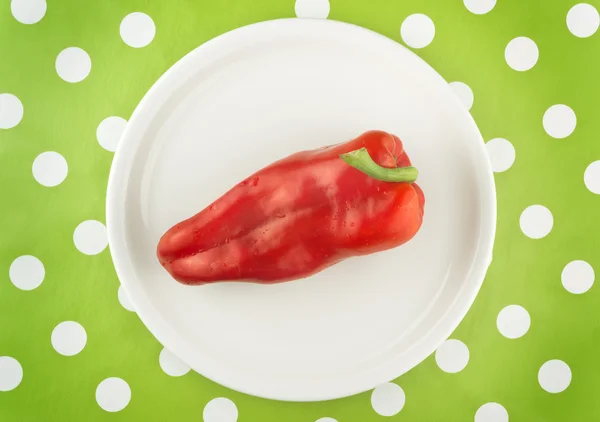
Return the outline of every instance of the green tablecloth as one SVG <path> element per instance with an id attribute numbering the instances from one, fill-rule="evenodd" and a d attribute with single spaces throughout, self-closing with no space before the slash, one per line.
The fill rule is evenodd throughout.
<path id="1" fill-rule="evenodd" d="M 0 421 L 248 421 L 357 422 L 387 420 L 428 422 L 585 421 L 600 420 L 600 360 L 597 353 L 600 342 L 600 292 L 594 286 L 594 268 L 599 268 L 600 161 L 600 65 L 599 0 L 582 5 L 572 0 L 339 0 L 211 0 L 1 0 L 0 11 L 0 321 Z M 226 389 L 189 370 L 154 339 L 135 314 L 116 277 L 106 245 L 105 190 L 114 149 L 133 109 L 154 81 L 179 58 L 208 39 L 247 23 L 296 16 L 334 19 L 362 25 L 408 45 L 442 74 L 453 86 L 480 126 L 494 167 L 498 194 L 498 228 L 493 263 L 475 304 L 453 336 L 434 355 L 402 377 L 371 392 L 329 403 L 282 403 L 255 398 Z"/>

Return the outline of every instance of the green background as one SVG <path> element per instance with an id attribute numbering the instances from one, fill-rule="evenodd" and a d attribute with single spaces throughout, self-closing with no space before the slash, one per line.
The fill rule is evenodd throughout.
<path id="1" fill-rule="evenodd" d="M 368 393 L 326 403 L 285 403 L 259 399 L 228 390 L 192 372 L 178 378 L 164 374 L 157 359 L 162 348 L 134 313 L 123 308 L 116 297 L 119 285 L 107 248 L 98 255 L 86 256 L 74 246 L 73 231 L 84 220 L 105 221 L 105 192 L 113 153 L 102 148 L 96 139 L 97 124 L 110 115 L 127 119 L 152 83 L 183 55 L 209 39 L 240 26 L 269 19 L 295 17 L 294 0 L 49 0 L 44 18 L 31 26 L 19 22 L 11 15 L 10 0 L 0 0 L 0 93 L 12 93 L 24 104 L 24 117 L 18 125 L 0 133 L 0 356 L 11 356 L 20 362 L 25 376 L 13 391 L 0 392 L 0 421 L 201 421 L 205 403 L 216 397 L 227 397 L 237 405 L 240 421 L 312 422 L 327 415 L 341 422 L 378 421 L 472 421 L 478 408 L 488 402 L 502 403 L 512 421 L 600 421 L 600 357 L 600 294 L 596 287 L 579 296 L 568 292 L 561 283 L 561 271 L 572 260 L 583 260 L 600 269 L 600 198 L 583 184 L 587 165 L 600 158 L 600 32 L 586 38 L 575 37 L 566 26 L 567 13 L 577 0 L 498 0 L 493 10 L 480 16 L 469 12 L 461 0 L 332 0 L 329 18 L 362 25 L 401 42 L 400 27 L 406 16 L 423 12 L 435 22 L 435 39 L 426 48 L 415 50 L 447 80 L 469 84 L 475 99 L 471 111 L 485 139 L 508 138 L 516 150 L 516 161 L 509 170 L 495 174 L 498 194 L 498 221 L 494 260 L 476 302 L 453 336 L 466 344 L 471 355 L 467 367 L 454 375 L 440 370 L 433 356 L 396 381 L 406 393 L 406 405 L 397 415 L 387 418 L 375 413 Z M 80 47 L 90 55 L 93 67 L 88 77 L 74 85 L 61 79 L 54 68 L 58 53 L 70 46 Z M 78 321 L 87 331 L 87 343 L 82 352 L 70 358 L 55 352 L 49 339 L 56 324 L 66 320 Z M 119 24 L 130 12 L 145 12 L 156 24 L 156 35 L 148 47 L 132 48 L 120 39 Z M 43 151 L 57 151 L 68 161 L 68 177 L 57 187 L 44 187 L 32 177 L 32 162 Z M 133 392 L 129 405 L 118 413 L 105 412 L 95 401 L 95 389 L 102 380 L 112 376 L 125 379 Z M 32 255 L 44 262 L 45 278 L 39 287 L 28 292 L 15 287 L 8 276 L 11 263 L 21 255 Z M 532 69 L 519 73 L 508 66 L 503 55 L 508 42 L 519 35 L 533 39 L 539 48 L 539 59 Z M 498 313 L 509 304 L 521 304 L 531 315 L 531 329 L 520 339 L 506 339 L 495 326 Z M 550 137 L 541 123 L 545 111 L 553 104 L 568 104 L 577 114 L 576 130 L 563 140 Z M 539 203 L 551 210 L 555 224 L 547 236 L 536 241 L 524 235 L 518 222 L 523 209 Z M 574 378 L 565 391 L 554 395 L 539 387 L 538 372 L 543 362 L 557 358 L 569 364 Z M 586 0 L 599 10 L 600 0 Z"/>

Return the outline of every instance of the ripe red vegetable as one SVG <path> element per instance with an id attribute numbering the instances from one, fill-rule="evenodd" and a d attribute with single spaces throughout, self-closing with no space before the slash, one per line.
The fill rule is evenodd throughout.
<path id="1" fill-rule="evenodd" d="M 422 223 L 425 199 L 422 190 L 414 182 L 418 172 L 411 164 L 398 137 L 381 131 L 370 131 L 348 142 L 309 151 L 299 152 L 263 168 L 234 187 L 202 211 L 168 230 L 158 244 L 157 253 L 160 263 L 179 282 L 193 285 L 224 281 L 246 281 L 264 283 L 282 282 L 310 276 L 349 257 L 374 253 L 396 247 L 410 240 L 418 231 Z"/>

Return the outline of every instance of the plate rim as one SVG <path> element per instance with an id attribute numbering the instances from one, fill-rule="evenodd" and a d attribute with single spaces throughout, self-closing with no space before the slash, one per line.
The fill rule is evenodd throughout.
<path id="1" fill-rule="evenodd" d="M 135 108 L 117 146 L 110 169 L 106 195 L 106 223 L 110 255 L 118 278 L 137 314 L 145 326 L 160 343 L 199 374 L 227 388 L 250 395 L 268 399 L 297 402 L 313 402 L 343 398 L 368 391 L 383 383 L 392 381 L 417 366 L 434 352 L 456 329 L 471 307 L 482 285 L 492 258 L 492 252 L 495 240 L 497 216 L 497 203 L 494 176 L 482 136 L 472 116 L 462 105 L 444 78 L 431 66 L 412 51 L 393 39 L 366 28 L 354 24 L 328 19 L 283 18 L 259 22 L 243 26 L 224 33 L 203 43 L 180 58 L 156 80 Z M 437 77 L 454 100 L 474 136 L 480 141 L 477 146 L 473 146 L 485 160 L 483 164 L 485 180 L 480 181 L 479 187 L 483 209 L 478 247 L 469 273 L 455 299 L 435 325 L 430 328 L 430 333 L 437 329 L 438 335 L 426 334 L 421 345 L 422 353 L 411 353 L 413 357 L 408 364 L 394 365 L 396 370 L 391 379 L 379 376 L 377 382 L 362 387 L 343 385 L 334 391 L 300 394 L 276 387 L 252 389 L 246 381 L 238 382 L 227 374 L 216 374 L 208 368 L 195 363 L 191 365 L 191 355 L 181 348 L 185 346 L 171 333 L 164 331 L 165 327 L 160 315 L 153 315 L 152 304 L 139 300 L 136 287 L 130 280 L 136 278 L 135 271 L 130 264 L 126 245 L 127 239 L 124 221 L 125 217 L 125 204 L 130 169 L 141 141 L 140 135 L 135 143 L 129 138 L 134 138 L 138 126 L 145 126 L 145 115 L 158 93 L 173 75 L 190 65 L 199 56 L 210 53 L 210 49 L 257 31 L 285 30 L 292 26 L 301 26 L 305 30 L 346 31 L 372 38 L 374 42 L 388 43 L 390 47 L 408 52 Z"/>

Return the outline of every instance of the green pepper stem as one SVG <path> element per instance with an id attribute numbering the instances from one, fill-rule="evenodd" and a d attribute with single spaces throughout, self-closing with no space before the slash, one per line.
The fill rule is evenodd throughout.
<path id="1" fill-rule="evenodd" d="M 349 165 L 378 180 L 389 182 L 406 182 L 410 183 L 416 181 L 418 174 L 418 170 L 414 167 L 406 167 L 386 168 L 379 165 L 371 158 L 366 148 L 360 148 L 360 149 L 340 155 L 340 158 Z"/>

